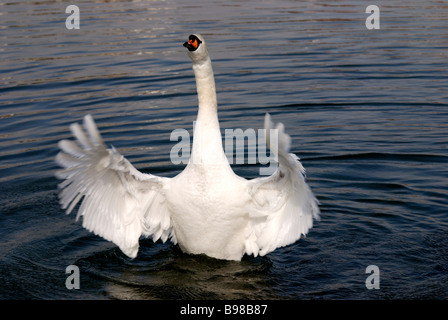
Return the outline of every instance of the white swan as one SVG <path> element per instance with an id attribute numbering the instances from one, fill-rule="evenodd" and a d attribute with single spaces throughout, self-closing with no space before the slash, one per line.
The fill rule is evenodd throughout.
<path id="1" fill-rule="evenodd" d="M 84 129 L 78 124 L 71 124 L 71 130 L 78 142 L 63 140 L 58 143 L 62 150 L 56 157 L 56 162 L 64 168 L 56 173 L 57 178 L 66 179 L 59 185 L 61 206 L 70 213 L 83 197 L 76 219 L 83 215 L 83 227 L 114 243 L 131 259 L 137 256 L 140 236 L 152 237 L 154 241 L 160 239 L 164 242 L 169 239 L 180 246 L 183 251 L 192 254 L 204 254 L 218 259 L 239 260 L 245 255 L 264 255 L 280 247 L 293 243 L 308 232 L 319 215 L 318 203 L 304 179 L 304 169 L 296 156 L 289 152 L 290 138 L 283 130 L 283 125 L 279 123 L 278 168 L 272 176 L 248 180 L 238 176 L 233 172 L 224 153 L 218 118 L 214 76 L 205 41 L 201 35 L 191 35 L 188 42 L 184 44 L 193 63 L 199 103 L 198 115 L 195 127 L 191 157 L 183 172 L 172 178 L 160 177 L 150 174 L 144 174 L 135 169 L 132 164 L 113 148 L 107 149 L 91 116 L 84 117 Z M 268 113 L 265 119 L 265 128 L 270 129 L 272 125 Z"/>

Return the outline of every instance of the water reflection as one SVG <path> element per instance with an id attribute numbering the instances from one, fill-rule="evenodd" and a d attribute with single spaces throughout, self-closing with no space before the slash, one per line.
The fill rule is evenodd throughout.
<path id="1" fill-rule="evenodd" d="M 93 286 L 100 287 L 100 295 L 114 299 L 254 299 L 279 298 L 272 292 L 272 282 L 270 274 L 272 263 L 268 257 L 246 257 L 241 261 L 224 261 L 211 258 L 201 255 L 190 255 L 182 253 L 178 246 L 146 243 L 135 260 L 130 260 L 115 249 L 86 258 L 81 259 L 77 262 L 88 276 L 88 282 Z"/>

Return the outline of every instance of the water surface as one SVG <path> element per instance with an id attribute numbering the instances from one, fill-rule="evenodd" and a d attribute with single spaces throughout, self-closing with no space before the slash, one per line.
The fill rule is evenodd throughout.
<path id="1" fill-rule="evenodd" d="M 0 4 L 0 243 L 0 298 L 5 299 L 448 299 L 448 149 L 448 68 L 448 4 L 444 1 L 380 1 L 381 30 L 366 30 L 365 23 L 367 2 L 351 1 L 75 1 L 81 12 L 80 30 L 66 30 L 66 1 L 6 1 Z M 283 122 L 292 139 L 292 151 L 299 156 L 307 170 L 308 182 L 321 204 L 322 218 L 304 239 L 261 258 L 246 257 L 239 263 L 183 254 L 176 246 L 141 239 L 139 257 L 130 261 L 114 245 L 84 230 L 73 214 L 67 217 L 58 205 L 55 157 L 59 140 L 71 137 L 68 126 L 90 112 L 95 118 L 105 141 L 126 156 L 140 171 L 172 177 L 184 168 L 170 162 L 170 151 L 176 142 L 170 141 L 170 133 L 179 127 L 191 131 L 197 110 L 196 92 L 191 65 L 182 44 L 190 33 L 201 32 L 207 39 L 215 73 L 222 129 L 262 128 L 264 113 L 269 112 L 275 121 Z M 81 269 L 81 289 L 67 290 L 65 267 L 75 264 Z M 369 264 L 380 268 L 380 290 L 368 290 L 365 284 Z M 235 172 L 247 178 L 257 177 L 259 166 L 234 165 Z"/>

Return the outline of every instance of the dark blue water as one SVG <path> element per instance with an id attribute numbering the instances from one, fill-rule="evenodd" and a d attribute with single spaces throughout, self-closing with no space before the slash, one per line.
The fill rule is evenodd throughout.
<path id="1" fill-rule="evenodd" d="M 1 3 L 0 30 L 0 299 L 448 299 L 448 5 L 446 1 L 257 1 L 75 1 L 81 12 L 80 30 L 66 30 L 66 2 L 35 2 L 26 0 Z M 246 257 L 239 263 L 183 254 L 177 246 L 142 240 L 138 257 L 131 261 L 112 244 L 84 230 L 73 214 L 67 217 L 58 205 L 55 157 L 59 140 L 70 137 L 68 124 L 80 121 L 87 112 L 93 114 L 108 145 L 112 144 L 141 171 L 172 177 L 184 168 L 171 163 L 169 153 L 175 143 L 168 138 L 175 128 L 191 129 L 197 112 L 195 86 L 191 65 L 182 44 L 193 31 L 206 36 L 215 72 L 222 129 L 262 128 L 264 114 L 269 111 L 275 121 L 283 122 L 292 138 L 292 151 L 299 156 L 307 170 L 308 181 L 321 204 L 322 218 L 304 239 L 261 258 Z M 370 3 L 380 6 L 380 30 L 367 30 L 365 9 Z M 80 289 L 67 290 L 65 269 L 72 264 L 80 269 Z M 366 269 L 371 264 L 380 269 L 380 289 L 366 289 Z M 257 177 L 259 166 L 234 165 L 235 172 L 247 178 Z"/>

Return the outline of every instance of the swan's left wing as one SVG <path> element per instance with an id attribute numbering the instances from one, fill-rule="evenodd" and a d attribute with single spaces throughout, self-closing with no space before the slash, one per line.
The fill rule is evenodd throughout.
<path id="1" fill-rule="evenodd" d="M 272 148 L 269 139 L 269 131 L 273 126 L 269 114 L 266 114 L 265 123 L 267 142 L 272 152 L 276 154 L 279 164 L 278 168 L 271 176 L 248 180 L 248 192 L 251 198 L 248 206 L 249 222 L 246 232 L 245 253 L 255 255 L 264 255 L 280 247 L 291 244 L 298 240 L 302 235 L 306 235 L 308 231 L 313 225 L 313 219 L 319 219 L 319 213 L 318 202 L 305 181 L 305 171 L 297 156 L 289 152 L 290 144 L 290 136 L 284 132 L 283 124 L 279 123 L 276 128 L 278 135 L 278 148 Z"/>
<path id="2" fill-rule="evenodd" d="M 82 203 L 78 210 L 77 217 L 83 216 L 83 227 L 108 240 L 113 242 L 127 255 L 133 259 L 137 254 L 140 236 L 152 236 L 155 241 L 161 238 L 164 242 L 170 237 L 176 242 L 171 223 L 170 213 L 165 203 L 164 188 L 169 179 L 139 172 L 132 164 L 113 148 L 107 150 L 91 116 L 87 115 L 84 119 L 84 131 L 79 124 L 72 124 L 70 128 L 78 143 L 67 140 L 60 141 L 59 146 L 62 150 L 57 156 L 55 161 L 65 169 L 57 171 L 56 176 L 64 181 L 59 186 L 62 190 L 59 195 L 61 205 L 69 214 L 82 199 Z"/>

